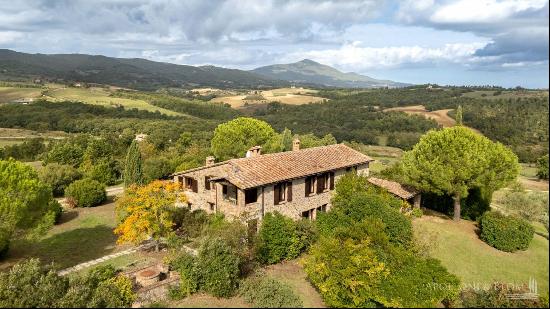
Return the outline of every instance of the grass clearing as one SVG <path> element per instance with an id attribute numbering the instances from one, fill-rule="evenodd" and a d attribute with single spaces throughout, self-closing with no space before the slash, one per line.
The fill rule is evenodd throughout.
<path id="1" fill-rule="evenodd" d="M 31 88 L 9 87 L 0 87 L 0 103 L 7 103 L 22 99 L 35 99 L 41 96 L 42 88 Z"/>
<path id="2" fill-rule="evenodd" d="M 160 113 L 172 116 L 182 116 L 183 114 L 179 113 L 152 105 L 145 101 L 141 100 L 123 98 L 111 97 L 109 96 L 111 92 L 107 89 L 95 87 L 89 88 L 60 88 L 52 89 L 47 92 L 47 95 L 56 101 L 77 101 L 89 104 L 99 105 L 109 107 L 114 107 L 121 106 L 127 109 L 135 108 L 141 110 L 153 112 L 159 111 Z"/>
<path id="3" fill-rule="evenodd" d="M 439 259 L 446 268 L 460 278 L 463 285 L 470 285 L 485 286 L 496 280 L 508 283 L 519 284 L 528 283 L 530 278 L 536 278 L 540 292 L 548 291 L 549 281 L 548 277 L 549 267 L 549 249 L 548 240 L 536 234 L 528 250 L 512 253 L 502 252 L 488 245 L 478 238 L 476 226 L 474 222 L 463 220 L 457 223 L 446 217 L 438 215 L 425 215 L 413 221 L 415 232 L 421 238 L 423 233 L 435 235 L 436 241 L 430 253 L 435 258 Z"/>
<path id="4" fill-rule="evenodd" d="M 36 257 L 46 264 L 53 262 L 61 268 L 67 268 L 83 262 L 95 259 L 130 247 L 116 245 L 116 237 L 113 232 L 116 222 L 113 202 L 90 208 L 80 208 L 67 211 L 63 213 L 60 223 L 55 226 L 42 238 L 36 241 L 22 240 L 17 240 L 12 243 L 7 257 L 0 265 L 0 269 L 8 267 L 25 258 Z"/>
<path id="5" fill-rule="evenodd" d="M 266 269 L 266 273 L 276 279 L 287 284 L 292 288 L 296 295 L 300 297 L 304 305 L 304 308 L 322 308 L 326 307 L 320 295 L 315 288 L 311 285 L 307 279 L 307 275 L 297 260 L 293 260 L 291 261 L 285 261 L 281 263 L 269 266 Z"/>
<path id="6" fill-rule="evenodd" d="M 427 111 L 423 105 L 413 105 L 415 106 L 410 106 L 390 108 L 384 109 L 385 112 L 389 112 L 393 111 L 402 112 L 413 115 L 421 115 L 429 119 L 433 119 L 440 125 L 445 128 L 454 126 L 457 122 L 447 114 L 453 109 L 447 109 L 432 111 Z"/>

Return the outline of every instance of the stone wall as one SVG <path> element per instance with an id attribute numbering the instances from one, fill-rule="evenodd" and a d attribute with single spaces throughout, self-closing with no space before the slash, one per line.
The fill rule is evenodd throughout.
<path id="1" fill-rule="evenodd" d="M 212 176 L 217 177 L 223 175 L 223 165 L 191 172 L 184 176 L 192 177 L 198 181 L 197 189 L 196 193 L 186 189 L 184 191 L 189 203 L 182 203 L 178 206 L 185 207 L 191 204 L 191 210 L 201 209 L 209 213 L 220 212 L 225 214 L 228 219 L 238 218 L 244 221 L 255 219 L 261 220 L 264 214 L 277 211 L 294 219 L 300 219 L 303 212 L 311 210 L 312 219 L 316 218 L 316 209 L 325 205 L 325 210 L 329 211 L 331 206 L 330 201 L 334 190 L 327 190 L 321 193 L 315 193 L 305 197 L 305 178 L 301 178 L 292 180 L 292 202 L 282 202 L 276 206 L 274 202 L 274 184 L 264 186 L 257 189 L 257 201 L 254 203 L 245 204 L 245 192 L 228 183 L 228 195 L 233 197 L 236 193 L 236 199 L 227 199 L 223 196 L 221 183 L 211 183 L 211 189 L 206 191 L 205 182 L 205 176 Z M 358 174 L 368 176 L 369 172 L 369 163 L 356 166 Z M 334 171 L 334 183 L 347 172 L 346 168 Z M 181 183 L 182 179 L 175 175 L 174 180 Z"/>

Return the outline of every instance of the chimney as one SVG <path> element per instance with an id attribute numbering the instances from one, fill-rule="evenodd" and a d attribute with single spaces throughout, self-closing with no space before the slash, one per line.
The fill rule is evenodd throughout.
<path id="1" fill-rule="evenodd" d="M 294 139 L 293 142 L 292 150 L 295 151 L 300 150 L 300 140 L 298 139 Z"/>
<path id="2" fill-rule="evenodd" d="M 261 155 L 261 146 L 254 146 L 247 151 L 246 156 L 247 157 L 253 157 Z"/>
<path id="3" fill-rule="evenodd" d="M 215 162 L 215 157 L 211 156 L 208 156 L 206 159 L 206 166 L 209 166 L 214 164 Z"/>

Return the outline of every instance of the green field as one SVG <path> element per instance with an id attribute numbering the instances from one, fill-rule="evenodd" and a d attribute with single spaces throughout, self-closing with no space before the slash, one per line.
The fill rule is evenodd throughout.
<path id="1" fill-rule="evenodd" d="M 37 98 L 41 96 L 42 88 L 30 88 L 8 87 L 0 87 L 0 103 L 6 103 L 11 102 L 18 99 L 33 98 Z"/>
<path id="2" fill-rule="evenodd" d="M 114 97 L 110 97 L 110 91 L 102 88 L 58 88 L 56 89 L 51 89 L 46 92 L 47 96 L 56 101 L 63 101 L 67 100 L 72 101 L 77 101 L 85 103 L 110 107 L 114 107 L 121 106 L 127 109 L 137 108 L 138 109 L 153 112 L 157 111 L 163 114 L 174 116 L 182 116 L 183 114 L 179 113 L 152 105 L 145 101 L 141 100 L 121 98 Z"/>
<path id="3" fill-rule="evenodd" d="M 460 278 L 463 285 L 469 286 L 473 285 L 484 286 L 496 280 L 508 283 L 519 284 L 528 283 L 530 278 L 536 278 L 540 293 L 548 293 L 549 251 L 548 239 L 536 234 L 528 250 L 512 253 L 502 252 L 488 245 L 479 239 L 476 233 L 476 226 L 474 222 L 464 220 L 458 223 L 446 217 L 426 215 L 413 221 L 415 232 L 419 237 L 426 237 L 430 235 L 435 237 L 434 246 L 431 250 L 430 255 L 440 260 L 445 267 Z"/>

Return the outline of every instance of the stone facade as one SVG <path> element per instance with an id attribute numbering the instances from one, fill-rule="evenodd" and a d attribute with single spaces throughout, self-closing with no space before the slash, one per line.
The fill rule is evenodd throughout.
<path id="1" fill-rule="evenodd" d="M 179 207 L 188 207 L 192 210 L 201 209 L 209 213 L 221 212 L 231 219 L 238 219 L 245 221 L 256 220 L 260 221 L 266 213 L 277 211 L 296 220 L 304 217 L 315 219 L 318 211 L 328 211 L 331 207 L 331 199 L 333 192 L 327 182 L 326 189 L 318 193 L 316 183 L 312 186 L 316 189 L 306 197 L 306 177 L 286 180 L 282 183 L 292 184 L 291 201 L 287 201 L 288 189 L 285 193 L 285 198 L 276 204 L 275 192 L 277 183 L 265 185 L 247 190 L 250 198 L 254 200 L 252 192 L 256 191 L 256 201 L 246 203 L 245 191 L 226 181 L 207 181 L 211 179 L 223 176 L 227 167 L 222 164 L 214 164 L 209 167 L 188 171 L 183 175 L 174 175 L 174 181 L 180 184 L 187 199 L 187 203 L 180 203 Z M 367 177 L 369 173 L 369 163 L 365 163 L 354 166 L 325 172 L 333 173 L 333 184 L 347 172 L 354 171 Z M 308 175 L 315 178 L 324 174 Z"/>

